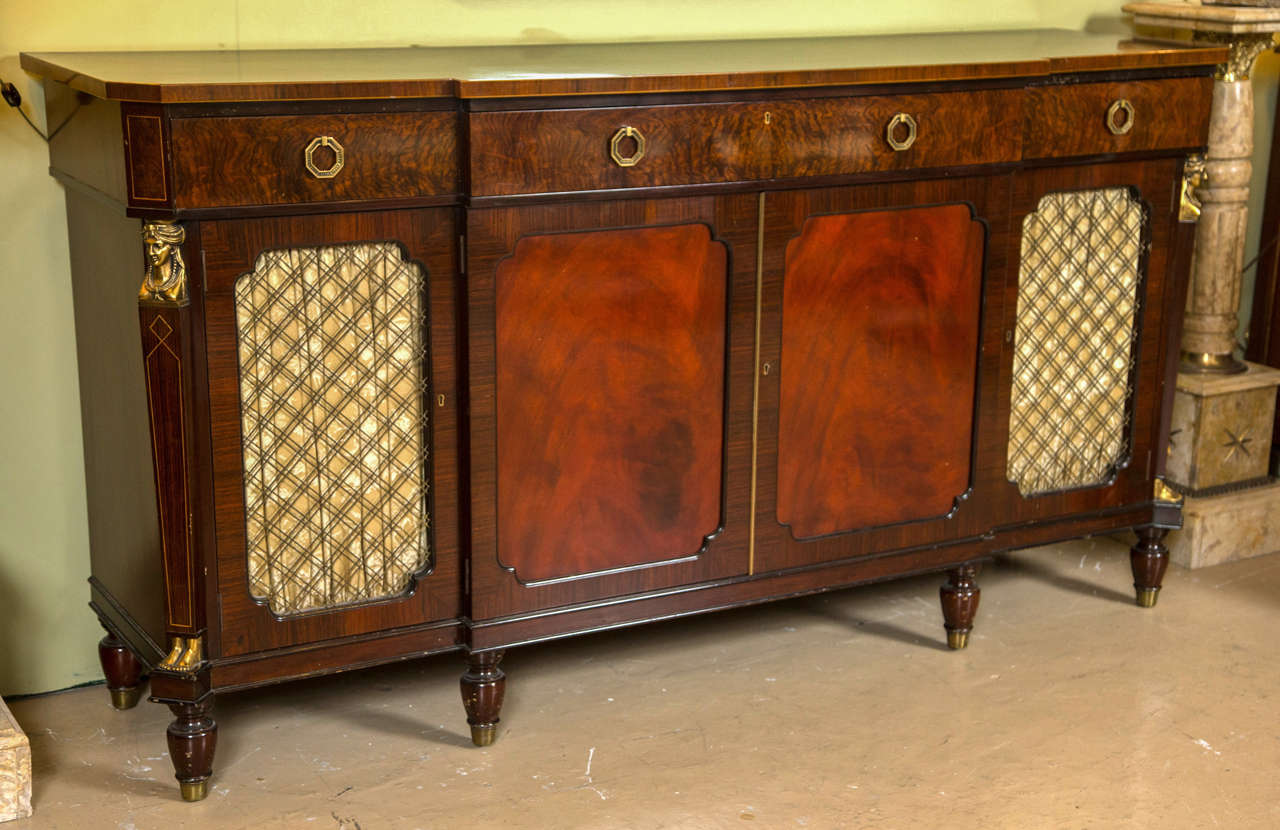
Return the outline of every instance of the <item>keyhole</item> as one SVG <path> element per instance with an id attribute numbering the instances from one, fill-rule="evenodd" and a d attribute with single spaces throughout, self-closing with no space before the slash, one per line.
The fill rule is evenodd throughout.
<path id="1" fill-rule="evenodd" d="M 439 407 L 445 407 L 445 397 L 443 394 L 439 394 L 437 398 L 437 403 Z"/>
<path id="2" fill-rule="evenodd" d="M 772 117 L 771 112 L 766 112 L 764 115 L 764 123 L 767 125 L 771 123 Z"/>
<path id="3" fill-rule="evenodd" d="M 763 375 L 769 375 L 771 368 L 771 364 L 767 362 L 762 365 L 762 371 Z"/>

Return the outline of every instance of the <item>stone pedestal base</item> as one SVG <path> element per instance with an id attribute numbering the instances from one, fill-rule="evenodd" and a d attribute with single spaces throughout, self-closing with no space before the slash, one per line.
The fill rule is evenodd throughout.
<path id="1" fill-rule="evenodd" d="M 1200 568 L 1271 553 L 1280 552 L 1280 482 L 1210 497 L 1186 497 L 1183 512 L 1184 529 L 1169 533 L 1166 542 L 1173 563 L 1188 568 Z"/>
<path id="2" fill-rule="evenodd" d="M 31 816 L 31 764 L 29 744 L 27 737 L 14 720 L 4 703 L 0 699 L 0 822 Z"/>
<path id="3" fill-rule="evenodd" d="M 1280 370 L 1249 363 L 1246 372 L 1234 375 L 1179 374 L 1172 413 L 1169 456 L 1166 468 L 1166 480 L 1179 491 L 1192 496 L 1212 496 L 1230 486 L 1264 483 L 1267 479 L 1276 402 L 1276 391 L 1280 383 Z"/>

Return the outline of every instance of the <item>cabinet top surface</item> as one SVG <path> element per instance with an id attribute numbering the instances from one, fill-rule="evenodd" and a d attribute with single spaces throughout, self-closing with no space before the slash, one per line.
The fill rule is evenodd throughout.
<path id="1" fill-rule="evenodd" d="M 1215 64 L 1226 60 L 1225 48 L 1186 48 L 1067 30 L 1015 31 L 691 42 L 308 50 L 140 52 L 22 53 L 22 68 L 104 99 L 165 103 L 414 97 L 484 98 L 547 95 L 677 92 L 907 82 L 933 82 Z"/>

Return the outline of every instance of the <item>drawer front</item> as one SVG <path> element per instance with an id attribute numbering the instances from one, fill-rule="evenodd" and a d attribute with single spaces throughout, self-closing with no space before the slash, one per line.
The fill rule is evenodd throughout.
<path id="1" fill-rule="evenodd" d="M 1014 161 L 1019 158 L 1023 116 L 1017 91 L 993 90 L 976 92 L 797 100 L 701 105 L 475 113 L 471 117 L 471 179 L 473 196 L 490 196 L 699 184 Z M 897 115 L 900 120 L 893 136 L 902 149 L 891 147 L 887 129 Z"/>
<path id="2" fill-rule="evenodd" d="M 1024 155 L 1028 158 L 1039 158 L 1198 147 L 1206 143 L 1213 81 L 1209 76 L 1158 80 L 1082 84 L 1041 87 L 1032 90 L 1028 109 Z"/>
<path id="3" fill-rule="evenodd" d="M 457 115 L 452 112 L 401 112 L 339 115 L 179 118 L 171 123 L 176 208 L 196 208 L 413 198 L 457 193 Z"/>
<path id="4" fill-rule="evenodd" d="M 767 178 L 772 167 L 762 119 L 768 108 L 757 104 L 715 104 L 705 105 L 473 113 L 471 117 L 471 189 L 474 196 L 487 196 L 697 184 Z M 634 132 L 628 136 L 620 134 L 628 127 Z"/>
<path id="5" fill-rule="evenodd" d="M 1018 161 L 1021 149 L 1022 102 L 1020 90 L 988 90 L 971 92 L 844 98 L 778 102 L 774 109 L 772 140 L 776 151 L 776 177 L 796 177 L 944 167 Z"/>

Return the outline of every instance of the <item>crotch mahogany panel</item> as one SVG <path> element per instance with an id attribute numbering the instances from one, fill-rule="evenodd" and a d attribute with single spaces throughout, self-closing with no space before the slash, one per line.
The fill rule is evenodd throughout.
<path id="1" fill-rule="evenodd" d="M 799 539 L 947 514 L 969 485 L 981 285 L 985 232 L 966 204 L 811 217 L 787 247 L 783 299 L 779 426 L 777 517 Z"/>
<path id="2" fill-rule="evenodd" d="M 702 223 L 673 226 L 527 236 L 496 275 L 497 531 L 499 560 L 525 582 L 594 572 L 697 554 L 721 523 L 725 367 L 727 252 Z"/>

